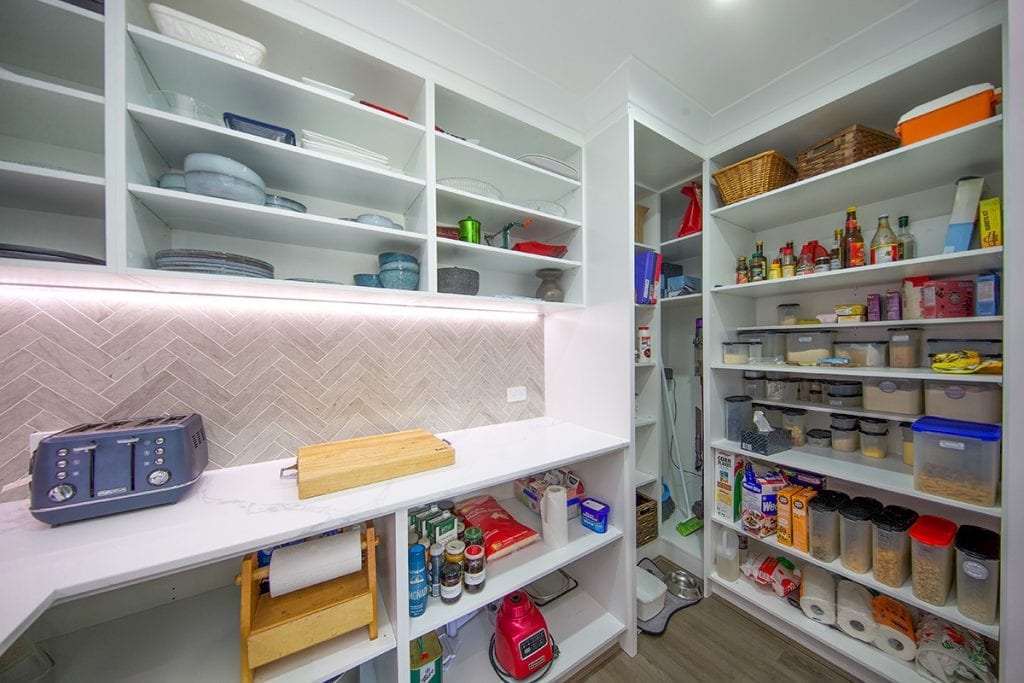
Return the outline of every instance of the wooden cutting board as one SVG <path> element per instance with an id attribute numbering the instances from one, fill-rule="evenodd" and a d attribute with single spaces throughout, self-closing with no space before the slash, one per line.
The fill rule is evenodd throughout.
<path id="1" fill-rule="evenodd" d="M 299 498 L 307 498 L 455 464 L 455 451 L 451 445 L 424 429 L 415 429 L 406 431 L 302 447 L 297 450 L 297 474 Z"/>

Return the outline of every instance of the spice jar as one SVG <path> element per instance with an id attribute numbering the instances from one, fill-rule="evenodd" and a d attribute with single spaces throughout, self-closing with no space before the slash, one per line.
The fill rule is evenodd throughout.
<path id="1" fill-rule="evenodd" d="M 471 545 L 466 548 L 465 553 L 465 564 L 463 576 L 465 591 L 472 594 L 478 593 L 483 590 L 486 578 L 486 562 L 484 554 L 484 548 L 479 545 Z"/>
<path id="2" fill-rule="evenodd" d="M 429 552 L 429 563 L 428 567 L 429 571 L 430 595 L 433 597 L 439 597 L 441 584 L 441 572 L 444 561 L 443 555 L 444 551 L 443 547 L 439 542 L 431 545 Z"/>
<path id="3" fill-rule="evenodd" d="M 894 588 L 901 587 L 910 575 L 911 543 L 908 531 L 917 519 L 918 514 L 912 510 L 903 507 L 890 505 L 885 507 L 873 520 L 873 572 L 875 579 L 881 583 Z"/>
<path id="4" fill-rule="evenodd" d="M 840 529 L 841 562 L 844 567 L 858 573 L 866 573 L 872 568 L 872 519 L 883 510 L 883 505 L 875 499 L 866 497 L 857 497 L 850 500 L 838 510 L 842 519 Z"/>
<path id="5" fill-rule="evenodd" d="M 797 447 L 802 446 L 806 444 L 807 419 L 807 410 L 803 409 L 787 409 L 783 411 L 783 426 L 791 433 L 792 446 Z"/>
<path id="6" fill-rule="evenodd" d="M 464 557 L 466 545 L 463 541 L 454 540 L 449 542 L 445 546 L 445 553 L 444 558 L 446 563 L 452 563 L 461 566 L 464 560 Z"/>
<path id="7" fill-rule="evenodd" d="M 483 536 L 482 531 L 479 527 L 474 526 L 470 527 L 467 527 L 465 531 L 463 540 L 467 546 L 472 545 L 483 545 Z"/>
<path id="8" fill-rule="evenodd" d="M 849 497 L 842 492 L 830 490 L 823 490 L 813 497 L 808 504 L 809 514 L 809 551 L 812 557 L 823 562 L 831 562 L 840 554 L 840 517 L 838 511 L 840 507 L 849 501 Z"/>
<path id="9" fill-rule="evenodd" d="M 1000 561 L 1000 536 L 996 532 L 970 525 L 963 525 L 957 532 L 955 540 L 957 572 L 956 577 L 957 608 L 966 617 L 985 624 L 995 624 L 997 611 Z"/>
<path id="10" fill-rule="evenodd" d="M 440 591 L 443 604 L 453 604 L 459 601 L 462 595 L 463 588 L 462 581 L 462 570 L 460 565 L 449 562 L 442 565 L 441 576 L 441 586 Z"/>
<path id="11" fill-rule="evenodd" d="M 953 544 L 956 531 L 956 524 L 949 520 L 931 515 L 921 515 L 908 532 L 912 540 L 911 572 L 913 593 L 915 597 L 932 605 L 941 606 L 945 605 L 953 578 L 954 556 L 954 548 Z"/>

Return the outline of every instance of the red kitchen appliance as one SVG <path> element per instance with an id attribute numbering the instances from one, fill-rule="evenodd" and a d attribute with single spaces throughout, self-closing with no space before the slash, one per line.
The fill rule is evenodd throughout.
<path id="1" fill-rule="evenodd" d="M 550 666 L 557 654 L 557 650 L 548 631 L 545 619 L 540 611 L 524 591 L 516 591 L 504 597 L 496 615 L 495 632 L 491 645 L 491 662 L 499 676 L 506 680 L 512 679 L 521 680 L 536 675 L 539 679 Z"/>

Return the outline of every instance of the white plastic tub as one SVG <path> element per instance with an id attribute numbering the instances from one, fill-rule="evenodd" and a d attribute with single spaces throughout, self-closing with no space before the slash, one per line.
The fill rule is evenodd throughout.
<path id="1" fill-rule="evenodd" d="M 644 621 L 650 620 L 660 612 L 664 607 L 667 588 L 664 583 L 648 571 L 638 568 L 636 572 L 637 619 Z"/>

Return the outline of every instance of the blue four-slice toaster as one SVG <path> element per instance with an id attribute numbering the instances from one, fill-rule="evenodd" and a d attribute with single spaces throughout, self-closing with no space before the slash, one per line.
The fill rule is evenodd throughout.
<path id="1" fill-rule="evenodd" d="M 208 451 L 202 420 L 198 414 L 135 419 L 79 425 L 48 436 L 41 440 L 31 459 L 31 514 L 41 521 L 55 525 L 132 510 L 177 502 L 198 479 L 208 463 Z"/>

